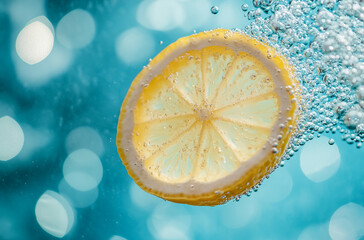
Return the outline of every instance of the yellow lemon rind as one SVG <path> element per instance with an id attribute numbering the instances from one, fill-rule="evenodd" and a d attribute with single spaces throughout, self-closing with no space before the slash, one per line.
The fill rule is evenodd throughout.
<path id="1" fill-rule="evenodd" d="M 217 29 L 210 31 L 202 32 L 197 34 L 179 39 L 170 45 L 157 55 L 137 76 L 133 81 L 121 108 L 119 119 L 116 141 L 118 152 L 129 174 L 140 187 L 145 191 L 167 200 L 174 202 L 195 205 L 207 205 L 212 206 L 224 203 L 229 200 L 246 193 L 253 187 L 259 183 L 276 168 L 288 145 L 289 141 L 295 130 L 298 121 L 299 83 L 294 77 L 293 67 L 273 48 L 246 35 L 241 33 L 223 29 Z M 280 75 L 284 82 L 283 85 L 290 86 L 296 89 L 295 94 L 288 94 L 290 103 L 289 109 L 286 110 L 287 117 L 285 127 L 280 130 L 281 139 L 277 147 L 277 153 L 273 153 L 272 151 L 257 163 L 251 165 L 247 171 L 232 183 L 203 193 L 196 191 L 189 194 L 180 191 L 180 185 L 170 184 L 150 178 L 158 188 L 151 188 L 145 181 L 139 178 L 146 174 L 141 162 L 133 156 L 130 155 L 130 136 L 124 136 L 124 132 L 131 131 L 132 125 L 129 121 L 134 109 L 129 107 L 131 100 L 135 91 L 142 91 L 140 86 L 149 82 L 145 79 L 152 79 L 161 71 L 166 64 L 159 64 L 172 55 L 177 56 L 185 52 L 186 49 L 198 49 L 201 43 L 206 44 L 211 41 L 223 45 L 227 42 L 230 47 L 236 45 L 237 50 L 243 45 L 255 50 L 255 54 L 265 55 L 271 55 L 269 61 L 275 65 Z M 215 182 L 204 184 L 214 186 Z"/>

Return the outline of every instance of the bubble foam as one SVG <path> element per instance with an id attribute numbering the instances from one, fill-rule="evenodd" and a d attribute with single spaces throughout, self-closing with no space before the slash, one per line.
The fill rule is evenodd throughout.
<path id="1" fill-rule="evenodd" d="M 269 1 L 268 7 L 263 7 L 261 3 L 255 6 L 258 9 L 250 14 L 251 24 L 245 28 L 245 32 L 274 47 L 291 62 L 295 69 L 295 75 L 302 84 L 302 90 L 300 94 L 301 108 L 301 117 L 297 128 L 299 132 L 290 144 L 285 158 L 289 159 L 299 148 L 309 141 L 325 132 L 341 134 L 343 139 L 350 144 L 360 147 L 364 141 L 364 62 L 364 46 L 362 42 L 364 35 L 364 7 L 356 0 L 343 0 L 338 3 L 334 0 L 320 1 L 295 1 Z M 255 12 L 260 10 L 269 14 L 268 18 L 263 18 Z M 335 144 L 331 140 L 329 144 Z"/>

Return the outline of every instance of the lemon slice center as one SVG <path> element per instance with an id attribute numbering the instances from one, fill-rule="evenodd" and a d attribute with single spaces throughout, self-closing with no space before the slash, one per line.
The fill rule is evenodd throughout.
<path id="1" fill-rule="evenodd" d="M 201 121 L 206 121 L 210 120 L 212 115 L 212 111 L 210 109 L 206 108 L 198 108 L 194 111 L 196 111 L 197 115 Z"/>

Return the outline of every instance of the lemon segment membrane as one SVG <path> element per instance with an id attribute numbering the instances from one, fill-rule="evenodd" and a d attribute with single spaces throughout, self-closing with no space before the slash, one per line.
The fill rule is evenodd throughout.
<path id="1" fill-rule="evenodd" d="M 297 97 L 289 93 L 287 86 L 297 89 L 299 86 L 294 77 L 292 68 L 283 57 L 276 53 L 274 49 L 242 33 L 222 29 L 218 29 L 182 38 L 169 46 L 156 56 L 139 74 L 134 80 L 122 105 L 118 126 L 117 145 L 120 156 L 130 175 L 142 189 L 167 200 L 194 205 L 215 205 L 220 204 L 248 191 L 274 170 L 284 153 L 290 138 L 294 131 L 298 117 Z"/>

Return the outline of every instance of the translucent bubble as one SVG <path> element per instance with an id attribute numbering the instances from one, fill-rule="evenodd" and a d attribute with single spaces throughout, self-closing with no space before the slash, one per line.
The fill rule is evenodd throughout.
<path id="1" fill-rule="evenodd" d="M 329 139 L 328 143 L 331 145 L 333 145 L 335 143 L 334 139 Z"/>
<path id="2" fill-rule="evenodd" d="M 264 10 L 268 10 L 271 5 L 276 1 L 274 0 L 261 0 L 261 6 Z"/>
<path id="3" fill-rule="evenodd" d="M 58 188 L 60 193 L 68 199 L 73 207 L 80 208 L 85 208 L 90 206 L 95 203 L 99 195 L 99 193 L 98 188 L 94 188 L 88 191 L 79 191 L 70 186 L 65 180 L 64 177 L 60 182 Z"/>
<path id="4" fill-rule="evenodd" d="M 89 149 L 96 153 L 97 155 L 101 156 L 104 152 L 104 145 L 101 137 L 99 133 L 94 129 L 90 127 L 84 126 L 73 129 L 67 136 L 65 145 L 66 147 L 67 153 L 70 153 L 77 149 L 84 148 Z"/>
<path id="5" fill-rule="evenodd" d="M 340 153 L 338 147 L 335 145 L 330 145 L 327 143 L 331 140 L 323 136 L 308 142 L 303 148 L 301 152 L 300 159 L 300 163 L 301 169 L 307 178 L 314 182 L 321 182 L 327 180 L 335 174 L 339 168 L 340 164 Z"/>
<path id="6" fill-rule="evenodd" d="M 364 235 L 364 207 L 355 203 L 351 202 L 342 206 L 334 212 L 330 220 L 329 228 L 329 232 L 330 236 L 333 240 L 352 240 L 361 239 Z"/>
<path id="7" fill-rule="evenodd" d="M 67 158 L 64 163 L 63 168 L 63 173 L 64 177 L 68 184 L 77 190 L 82 191 L 89 191 L 92 189 L 97 187 L 102 178 L 103 174 L 103 168 L 101 162 L 99 158 L 95 153 L 90 150 L 86 149 L 80 149 L 71 153 Z"/>
<path id="8" fill-rule="evenodd" d="M 327 8 L 330 9 L 334 8 L 335 4 L 336 4 L 336 0 L 322 0 L 323 5 Z"/>
<path id="9" fill-rule="evenodd" d="M 359 135 L 360 136 L 364 136 L 364 124 L 360 124 L 356 126 L 356 130 L 355 130 Z"/>
<path id="10" fill-rule="evenodd" d="M 364 122 L 364 113 L 362 111 L 353 109 L 349 111 L 348 111 L 344 118 L 344 122 L 346 125 L 347 126 L 351 128 L 354 128 L 361 123 Z"/>
<path id="11" fill-rule="evenodd" d="M 331 24 L 334 19 L 334 15 L 326 9 L 324 8 L 322 9 L 321 9 L 317 15 L 316 20 L 319 25 L 320 26 L 325 28 L 330 27 L 326 24 Z"/>
<path id="12" fill-rule="evenodd" d="M 296 17 L 284 7 L 282 6 L 281 8 L 277 8 L 279 9 L 271 16 L 269 24 L 273 30 L 273 31 L 277 32 L 284 31 L 292 26 L 298 21 Z"/>
<path id="13" fill-rule="evenodd" d="M 82 9 L 75 9 L 70 12 L 63 17 L 59 22 L 56 29 L 56 36 L 59 42 L 64 46 L 68 48 L 77 49 L 85 47 L 90 44 L 93 40 L 95 36 L 96 29 L 95 22 L 92 16 L 89 12 Z"/>
<path id="14" fill-rule="evenodd" d="M 48 19 L 44 17 L 41 19 L 37 17 L 37 21 L 33 21 L 23 28 L 18 35 L 16 41 L 16 51 L 19 57 L 26 63 L 32 65 L 40 62 L 46 58 L 49 55 L 53 48 L 54 39 L 54 35 L 50 27 L 46 26 L 49 24 L 51 25 Z"/>
<path id="15" fill-rule="evenodd" d="M 118 37 L 115 44 L 116 52 L 120 60 L 127 64 L 133 64 L 140 63 L 151 57 L 154 51 L 155 45 L 155 41 L 152 35 L 147 31 L 141 28 L 132 28 L 125 31 L 121 34 Z"/>
<path id="16" fill-rule="evenodd" d="M 253 4 L 255 8 L 256 6 L 256 8 L 260 6 L 261 4 L 261 0 L 253 0 Z"/>
<path id="17" fill-rule="evenodd" d="M 217 14 L 219 12 L 219 8 L 216 6 L 212 6 L 210 10 L 212 14 Z"/>
<path id="18" fill-rule="evenodd" d="M 247 5 L 249 4 L 242 4 L 241 7 L 242 11 L 247 11 L 249 6 Z"/>
<path id="19" fill-rule="evenodd" d="M 61 238 L 65 236 L 71 229 L 74 223 L 74 213 L 70 205 L 67 200 L 57 193 L 53 191 L 48 190 L 39 198 L 36 204 L 35 209 L 35 213 L 37 221 L 44 231 L 56 237 Z"/>
<path id="20" fill-rule="evenodd" d="M 1 145 L 0 152 L 0 161 L 6 161 L 11 159 L 18 155 L 22 148 L 24 143 L 24 134 L 22 129 L 18 123 L 12 118 L 8 116 L 5 116 L 0 118 L 0 147 Z"/>

